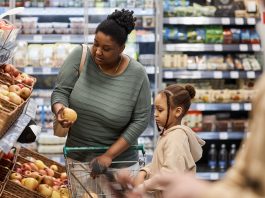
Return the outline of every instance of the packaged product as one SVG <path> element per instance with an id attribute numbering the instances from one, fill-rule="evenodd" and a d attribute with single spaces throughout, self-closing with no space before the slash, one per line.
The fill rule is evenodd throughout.
<path id="1" fill-rule="evenodd" d="M 41 53 L 40 66 L 51 67 L 53 63 L 54 47 L 54 45 L 52 44 L 46 44 L 42 45 L 41 49 Z"/>
<path id="2" fill-rule="evenodd" d="M 231 54 L 229 54 L 225 56 L 225 60 L 226 66 L 228 70 L 234 70 L 235 66 L 234 65 L 234 60 Z"/>
<path id="3" fill-rule="evenodd" d="M 19 67 L 24 67 L 28 65 L 28 43 L 24 41 L 19 41 L 18 43 L 17 41 L 17 45 L 16 52 L 15 50 L 13 61 L 14 59 L 14 65 L 18 66 Z"/>
<path id="4" fill-rule="evenodd" d="M 225 103 L 230 101 L 230 90 L 225 89 L 223 90 L 213 90 L 213 96 L 214 102 L 221 103 Z"/>
<path id="5" fill-rule="evenodd" d="M 223 27 L 221 26 L 207 26 L 206 29 L 206 35 L 205 42 L 208 43 L 223 43 Z"/>
<path id="6" fill-rule="evenodd" d="M 231 44 L 233 39 L 232 37 L 232 33 L 230 29 L 225 29 L 223 33 L 224 37 L 224 44 Z"/>
<path id="7" fill-rule="evenodd" d="M 232 43 L 240 43 L 241 39 L 241 30 L 236 28 L 231 28 L 232 36 Z"/>
<path id="8" fill-rule="evenodd" d="M 37 44 L 30 44 L 28 47 L 28 64 L 32 66 L 36 67 L 40 66 L 40 62 L 41 46 L 43 45 Z"/>
<path id="9" fill-rule="evenodd" d="M 255 29 L 251 29 L 250 32 L 250 43 L 253 44 L 260 44 L 260 39 L 259 35 Z"/>
<path id="10" fill-rule="evenodd" d="M 207 68 L 207 59 L 206 61 L 207 57 L 206 55 L 200 55 L 202 56 L 197 56 L 195 57 L 197 66 L 198 71 L 199 70 L 206 70 Z"/>

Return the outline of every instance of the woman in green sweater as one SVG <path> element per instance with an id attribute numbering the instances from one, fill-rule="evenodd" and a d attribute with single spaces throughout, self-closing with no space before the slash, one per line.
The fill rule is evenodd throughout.
<path id="1" fill-rule="evenodd" d="M 134 28 L 136 19 L 133 16 L 133 12 L 124 9 L 120 11 L 117 10 L 107 17 L 107 19 L 100 23 L 96 29 L 94 41 L 92 47 L 88 49 L 87 55 L 83 70 L 79 76 L 78 72 L 82 53 L 82 46 L 75 48 L 67 58 L 61 68 L 54 91 L 51 98 L 52 110 L 58 120 L 63 127 L 70 127 L 66 143 L 66 146 L 74 147 L 79 146 L 110 146 L 106 152 L 99 154 L 95 158 L 90 155 L 83 153 L 76 153 L 70 156 L 72 159 L 80 161 L 91 161 L 96 159 L 99 164 L 104 167 L 109 167 L 113 160 L 118 161 L 137 161 L 138 157 L 138 152 L 129 148 L 130 145 L 137 144 L 137 139 L 147 126 L 150 118 L 151 104 L 151 100 L 148 77 L 144 68 L 140 63 L 123 53 L 128 35 Z M 69 107 L 73 109 L 77 112 L 78 117 L 75 123 L 71 123 L 61 119 L 61 110 L 65 107 Z"/>

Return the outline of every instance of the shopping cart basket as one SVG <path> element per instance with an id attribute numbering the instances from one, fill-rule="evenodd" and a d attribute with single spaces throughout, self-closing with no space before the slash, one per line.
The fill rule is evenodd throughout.
<path id="1" fill-rule="evenodd" d="M 112 177 L 117 170 L 117 168 L 108 168 L 105 174 L 100 175 L 94 179 L 90 176 L 91 170 L 90 165 L 89 167 L 90 162 L 80 162 L 72 159 L 68 156 L 73 152 L 78 153 L 78 152 L 82 153 L 86 152 L 88 156 L 97 153 L 104 152 L 110 147 L 64 147 L 64 153 L 67 173 L 68 177 L 68 181 L 69 189 L 72 195 L 72 198 L 101 198 L 105 197 L 108 198 L 112 197 L 116 197 L 113 191 L 109 187 L 109 177 L 105 177 L 107 175 Z M 140 157 L 138 161 L 113 161 L 111 165 L 120 165 L 128 168 L 131 173 L 135 175 L 139 170 L 139 168 L 145 165 L 145 153 L 143 145 L 136 145 L 129 147 L 135 150 L 141 151 Z"/>

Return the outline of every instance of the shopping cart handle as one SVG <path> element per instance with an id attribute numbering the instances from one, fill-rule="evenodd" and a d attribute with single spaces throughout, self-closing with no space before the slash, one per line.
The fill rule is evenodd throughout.
<path id="1" fill-rule="evenodd" d="M 64 154 L 66 157 L 69 152 L 82 151 L 103 151 L 103 152 L 109 149 L 109 147 L 108 146 L 92 147 L 66 147 L 66 145 L 63 149 Z M 145 155 L 144 145 L 133 145 L 129 147 L 133 149 L 134 150 L 141 150 L 143 155 Z"/>

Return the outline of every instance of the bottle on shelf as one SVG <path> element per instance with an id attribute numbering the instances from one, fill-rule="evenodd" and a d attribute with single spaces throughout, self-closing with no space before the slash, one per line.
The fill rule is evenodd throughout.
<path id="1" fill-rule="evenodd" d="M 219 158 L 219 167 L 220 171 L 225 171 L 227 168 L 228 157 L 228 153 L 226 147 L 226 146 L 227 145 L 223 144 L 222 143 L 221 148 L 219 152 L 219 156 L 218 154 Z"/>
<path id="2" fill-rule="evenodd" d="M 216 170 L 217 166 L 217 153 L 216 146 L 215 144 L 211 144 L 210 149 L 208 153 L 208 166 L 212 172 L 213 171 Z"/>
<path id="3" fill-rule="evenodd" d="M 232 144 L 230 149 L 228 157 L 229 159 L 228 158 L 229 162 L 229 166 L 233 166 L 234 164 L 234 162 L 236 154 L 236 145 L 234 144 Z"/>

